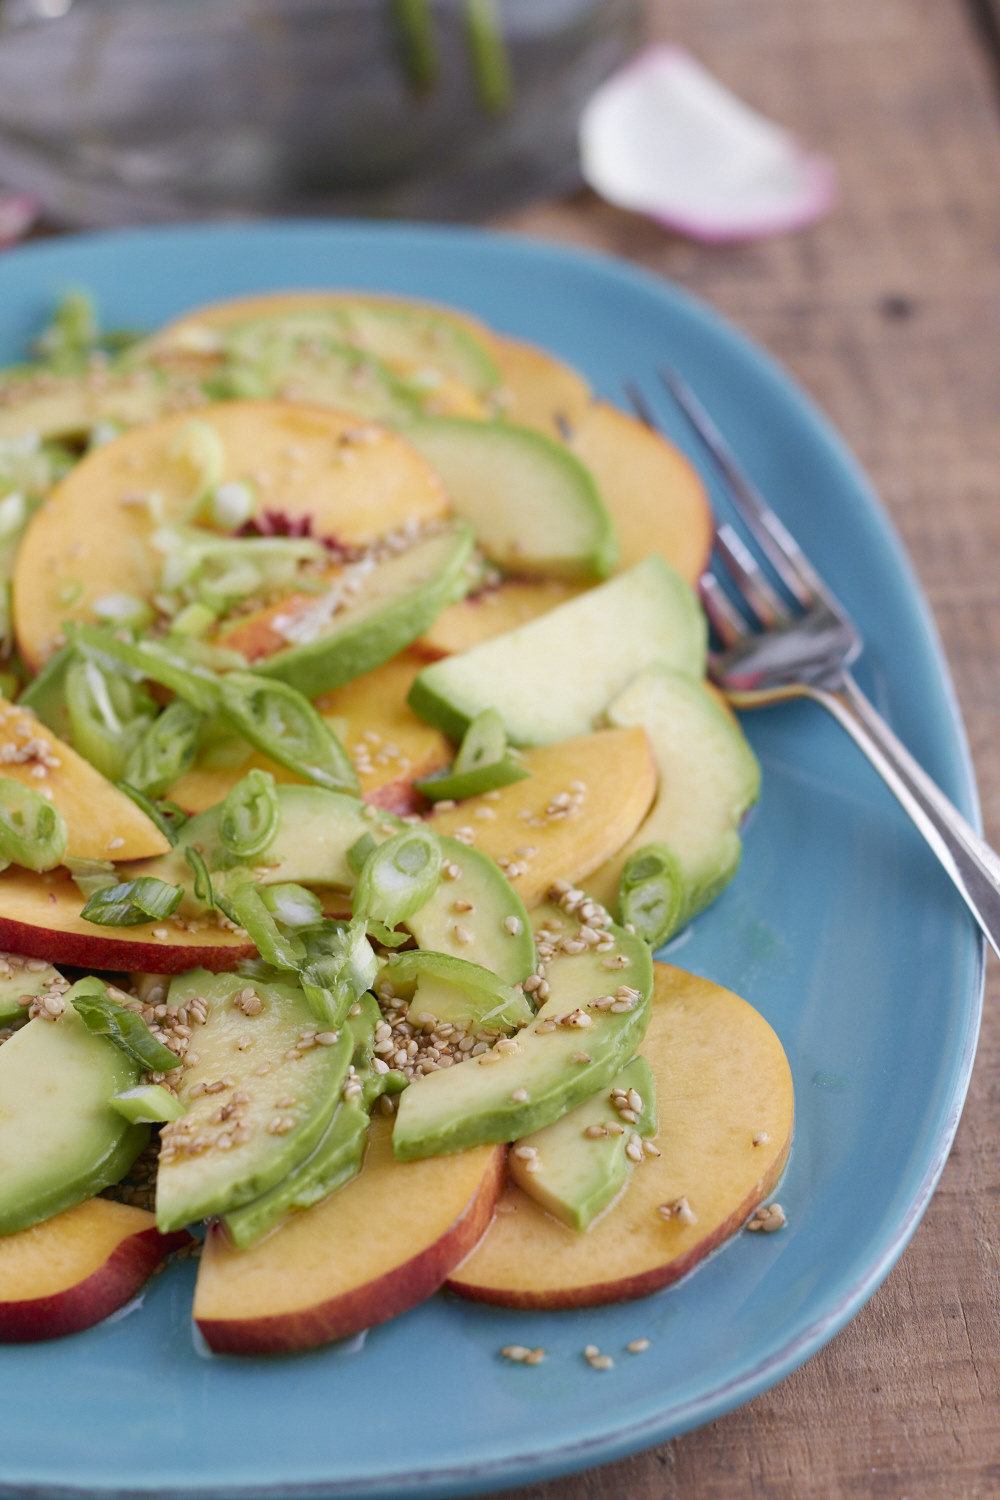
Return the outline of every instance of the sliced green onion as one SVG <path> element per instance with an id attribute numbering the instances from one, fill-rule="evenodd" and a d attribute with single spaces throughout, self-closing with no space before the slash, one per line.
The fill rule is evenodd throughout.
<path id="1" fill-rule="evenodd" d="M 225 531 L 236 531 L 252 517 L 256 508 L 256 496 L 253 488 L 247 481 L 231 481 L 217 486 L 208 499 L 205 509 L 206 517 L 210 523 Z"/>
<path id="2" fill-rule="evenodd" d="M 254 769 L 232 787 L 221 806 L 218 823 L 219 837 L 225 849 L 241 860 L 264 854 L 273 841 L 280 825 L 280 810 L 273 775 L 260 769 Z"/>
<path id="3" fill-rule="evenodd" d="M 146 1070 L 156 1073 L 167 1073 L 180 1065 L 179 1057 L 155 1038 L 140 1015 L 112 999 L 105 984 L 94 976 L 79 981 L 70 988 L 65 997 L 81 1016 L 89 1031 L 106 1037 Z"/>
<path id="4" fill-rule="evenodd" d="M 183 1117 L 186 1112 L 185 1107 L 178 1098 L 160 1084 L 147 1084 L 123 1091 L 115 1095 L 108 1101 L 111 1108 L 132 1123 L 166 1123 Z"/>
<path id="5" fill-rule="evenodd" d="M 672 851 L 665 844 L 650 844 L 635 851 L 627 860 L 619 881 L 619 905 L 622 923 L 631 924 L 637 935 L 655 947 L 667 939 L 681 921 L 687 902 L 687 883 Z"/>
<path id="6" fill-rule="evenodd" d="M 358 794 L 359 784 L 356 771 L 345 749 L 310 702 L 291 685 L 246 673 L 232 673 L 221 681 L 221 709 L 236 731 L 263 753 L 307 780 L 336 791 Z"/>
<path id="7" fill-rule="evenodd" d="M 346 853 L 346 859 L 349 867 L 355 875 L 359 873 L 368 857 L 378 846 L 377 842 L 370 832 L 365 832 L 349 848 Z"/>
<path id="8" fill-rule="evenodd" d="M 323 916 L 321 901 L 315 894 L 304 887 L 294 883 L 283 883 L 270 886 L 261 886 L 260 893 L 265 906 L 278 922 L 291 929 L 310 927 L 321 921 Z"/>
<path id="9" fill-rule="evenodd" d="M 95 615 L 103 624 L 135 630 L 143 630 L 153 623 L 155 616 L 153 609 L 146 601 L 135 595 L 125 592 L 115 592 L 101 597 L 94 601 L 92 608 Z"/>
<path id="10" fill-rule="evenodd" d="M 230 920 L 240 926 L 239 919 L 229 897 L 214 885 L 206 862 L 200 850 L 192 845 L 184 848 L 185 859 L 194 874 L 194 894 L 197 900 L 203 903 L 206 907 L 219 910 Z"/>
<path id="11" fill-rule="evenodd" d="M 126 760 L 123 779 L 146 794 L 154 797 L 166 792 L 194 763 L 203 716 L 201 712 L 185 701 L 178 699 L 166 707 L 143 733 Z"/>
<path id="12" fill-rule="evenodd" d="M 36 790 L 13 779 L 0 778 L 0 858 L 36 872 L 46 871 L 61 864 L 65 856 L 68 838 L 66 823 L 58 809 Z"/>
<path id="13" fill-rule="evenodd" d="M 188 815 L 175 803 L 166 800 L 154 801 L 141 791 L 127 782 L 120 780 L 114 784 L 151 820 L 172 846 L 176 845 L 180 829 L 188 820 Z"/>
<path id="14" fill-rule="evenodd" d="M 211 713 L 217 705 L 218 685 L 214 673 L 207 668 L 190 660 L 176 641 L 169 645 L 155 641 L 132 642 L 120 639 L 116 633 L 98 626 L 80 625 L 75 627 L 72 634 L 77 645 L 89 654 L 96 654 L 118 662 L 140 675 L 166 687 L 204 713 Z"/>
<path id="15" fill-rule="evenodd" d="M 169 916 L 177 909 L 183 894 L 182 887 L 147 876 L 97 891 L 89 899 L 80 914 L 82 918 L 97 925 L 116 927 L 134 926 Z"/>
<path id="16" fill-rule="evenodd" d="M 155 717 L 155 706 L 142 689 L 124 675 L 113 670 L 105 671 L 94 660 L 76 660 L 69 665 L 65 679 L 65 700 L 69 723 L 69 735 L 73 748 L 112 781 L 122 776 L 130 753 Z"/>
<path id="17" fill-rule="evenodd" d="M 57 305 L 48 324 L 36 341 L 36 347 L 40 355 L 49 362 L 58 363 L 89 353 L 98 343 L 98 326 L 95 305 L 90 294 L 80 289 L 73 289 L 66 293 Z"/>
<path id="18" fill-rule="evenodd" d="M 187 635 L 200 638 L 214 625 L 218 618 L 217 612 L 203 603 L 195 602 L 181 609 L 171 622 L 170 630 L 172 635 Z"/>
<path id="19" fill-rule="evenodd" d="M 506 751 L 507 743 L 506 729 L 500 713 L 494 708 L 488 708 L 479 713 L 469 725 L 455 758 L 453 769 L 456 774 L 463 774 L 500 760 Z"/>
<path id="20" fill-rule="evenodd" d="M 0 503 L 0 543 L 5 543 L 14 539 L 27 523 L 28 515 L 27 503 L 24 494 L 19 491 L 15 491 L 4 496 Z"/>
<path id="21" fill-rule="evenodd" d="M 111 861 L 71 858 L 67 857 L 64 862 L 73 880 L 83 897 L 87 899 L 97 891 L 118 884 L 118 876 L 114 865 Z"/>
<path id="22" fill-rule="evenodd" d="M 392 928 L 422 909 L 438 886 L 442 865 L 441 844 L 430 830 L 423 828 L 408 828 L 382 844 L 369 854 L 358 876 L 353 898 L 353 909 L 355 916 L 366 921 L 372 919 Z"/>
<path id="23" fill-rule="evenodd" d="M 393 948 L 400 947 L 410 940 L 410 934 L 405 931 L 401 932 L 391 928 L 372 918 L 368 918 L 366 924 L 368 936 L 384 947 Z"/>
<path id="24" fill-rule="evenodd" d="M 445 772 L 416 781 L 413 786 L 432 802 L 446 800 L 460 801 L 517 782 L 530 776 L 530 771 L 511 756 L 505 755 L 498 760 L 482 764 L 475 769 L 463 773 Z"/>
<path id="25" fill-rule="evenodd" d="M 192 516 L 198 512 L 209 495 L 222 483 L 226 462 L 225 447 L 216 429 L 202 419 L 193 418 L 182 426 L 173 439 L 168 450 L 168 457 L 186 464 L 194 472 L 194 485 L 183 502 L 184 514 Z"/>
<path id="26" fill-rule="evenodd" d="M 306 949 L 297 937 L 285 934 L 265 905 L 259 888 L 251 881 L 239 885 L 231 892 L 230 899 L 235 920 L 246 930 L 262 958 L 279 969 L 297 971 L 306 958 Z"/>
<path id="27" fill-rule="evenodd" d="M 347 924 L 329 920 L 301 934 L 308 955 L 300 970 L 300 981 L 307 1000 L 318 1019 L 328 1026 L 339 1026 L 345 1019 L 351 1007 L 375 981 L 379 968 L 379 962 L 368 940 L 364 923 L 353 921 Z"/>

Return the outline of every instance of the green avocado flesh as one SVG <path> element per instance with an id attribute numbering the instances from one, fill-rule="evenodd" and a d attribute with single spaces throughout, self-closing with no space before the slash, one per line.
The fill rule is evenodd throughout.
<path id="1" fill-rule="evenodd" d="M 617 1197 L 634 1167 L 625 1150 L 632 1133 L 651 1138 L 657 1131 L 655 1080 L 647 1059 L 638 1056 L 613 1077 L 609 1085 L 550 1125 L 519 1140 L 507 1160 L 511 1179 L 547 1210 L 580 1232 Z M 623 1121 L 611 1098 L 615 1089 L 635 1090 L 643 1103 L 635 1121 Z M 585 1133 L 602 1127 L 607 1133 L 592 1138 Z"/>
<path id="2" fill-rule="evenodd" d="M 482 1144 L 516 1140 L 555 1121 L 609 1083 L 642 1040 L 648 1021 L 653 975 L 650 951 L 640 939 L 612 926 L 615 948 L 608 953 L 559 954 L 546 969 L 551 993 L 531 1023 L 506 1044 L 508 1051 L 495 1050 L 414 1081 L 401 1098 L 393 1136 L 394 1154 L 400 1161 L 453 1152 Z M 592 1007 L 590 1002 L 612 995 L 624 983 L 639 994 L 631 1009 L 618 1012 Z M 558 1024 L 560 1018 L 580 1009 L 590 1022 L 584 1026 Z M 627 957 L 627 967 L 613 970 L 606 966 L 615 953 Z"/>
<path id="3" fill-rule="evenodd" d="M 250 863 L 230 864 L 221 845 L 218 828 L 221 804 L 208 808 L 184 824 L 175 847 L 164 856 L 118 865 L 119 879 L 126 881 L 148 875 L 183 888 L 186 894 L 179 911 L 187 916 L 206 910 L 193 894 L 194 875 L 185 858 L 185 848 L 195 848 L 203 855 L 215 885 L 224 890 L 226 883 L 239 883 L 251 877 L 265 885 L 285 883 L 326 886 L 346 890 L 353 887 L 355 877 L 347 862 L 347 850 L 376 825 L 361 800 L 319 787 L 282 784 L 275 787 L 280 813 L 279 828 L 270 846 Z M 380 813 L 379 822 L 395 828 L 395 819 Z"/>
<path id="4" fill-rule="evenodd" d="M 658 793 L 649 815 L 615 860 L 625 868 L 619 895 L 621 920 L 634 922 L 640 934 L 656 947 L 714 899 L 735 875 L 741 858 L 740 821 L 759 795 L 760 767 L 740 728 L 703 686 L 657 665 L 634 680 L 608 708 L 608 721 L 616 726 L 642 725 L 648 732 L 658 770 Z M 642 850 L 651 852 L 654 888 L 643 888 Z"/>
<path id="5" fill-rule="evenodd" d="M 164 1233 L 205 1217 L 225 1213 L 261 1195 L 292 1171 L 314 1148 L 332 1116 L 351 1060 L 353 1040 L 345 1028 L 331 1045 L 302 1043 L 309 1035 L 323 1035 L 300 988 L 293 983 L 249 983 L 240 976 L 193 971 L 169 989 L 167 1004 L 176 1005 L 195 994 L 207 1000 L 207 1022 L 196 1028 L 193 1048 L 198 1060 L 186 1068 L 177 1091 L 186 1113 L 162 1131 L 156 1202 L 157 1225 Z"/>
<path id="6" fill-rule="evenodd" d="M 380 361 L 330 337 L 329 323 L 324 329 L 311 319 L 259 319 L 227 331 L 225 364 L 216 379 L 234 398 L 271 397 L 335 408 L 366 419 L 392 424 L 408 423 L 420 409 L 413 397 Z"/>
<path id="7" fill-rule="evenodd" d="M 178 387 L 160 371 L 146 367 L 120 375 L 109 375 L 97 384 L 86 374 L 58 376 L 46 373 L 43 383 L 36 377 L 0 381 L 0 438 L 22 435 L 26 431 L 37 432 L 41 440 L 82 439 L 99 423 L 112 421 L 126 428 L 147 423 L 171 409 L 171 402 L 178 396 Z"/>
<path id="8" fill-rule="evenodd" d="M 394 1088 L 403 1081 L 399 1073 L 378 1073 L 371 1064 L 375 1029 L 382 1017 L 377 1004 L 369 993 L 358 1002 L 356 1015 L 349 1016 L 344 1028 L 353 1040 L 352 1064 L 360 1093 L 351 1090 L 337 1101 L 331 1120 L 312 1153 L 270 1191 L 224 1216 L 223 1222 L 236 1247 L 244 1248 L 283 1220 L 290 1213 L 316 1204 L 357 1175 L 363 1162 L 371 1106 L 386 1088 Z"/>
<path id="9" fill-rule="evenodd" d="M 638 674 L 657 661 L 698 682 L 704 674 L 707 629 L 699 603 L 686 582 L 659 556 L 651 555 L 631 569 L 526 624 L 425 668 L 415 679 L 408 700 L 417 715 L 459 740 L 470 722 L 487 707 L 495 707 L 502 715 L 510 741 L 520 745 L 545 744 L 588 733 L 607 705 Z"/>
<path id="10" fill-rule="evenodd" d="M 71 1007 L 55 1020 L 32 1019 L 0 1048 L 0 1234 L 12 1233 L 58 1214 L 121 1180 L 148 1141 L 148 1127 L 130 1124 L 109 1106 L 110 1097 L 137 1084 L 140 1067 L 110 1040 L 90 1033 L 81 1017 Z"/>
<path id="11" fill-rule="evenodd" d="M 379 980 L 388 981 L 396 995 L 410 999 L 409 1013 L 418 1020 L 424 1015 L 431 1015 L 439 1022 L 446 1022 L 468 1031 L 485 1029 L 497 1032 L 511 1030 L 528 1023 L 535 1012 L 522 990 L 503 984 L 492 971 L 477 963 L 436 952 L 410 951 L 388 957 Z"/>
<path id="12" fill-rule="evenodd" d="M 462 522 L 419 540 L 413 546 L 372 566 L 353 602 L 331 613 L 331 601 L 338 593 L 336 583 L 329 595 L 319 594 L 307 613 L 295 617 L 296 643 L 254 662 L 253 672 L 285 681 L 311 699 L 366 673 L 396 655 L 428 628 L 444 608 L 465 596 L 473 580 L 469 568 L 474 549 L 474 533 Z"/>
<path id="13" fill-rule="evenodd" d="M 12 954 L 0 954 L 0 1028 L 28 1019 L 28 1006 L 20 1004 L 22 997 L 35 997 L 43 995 L 54 986 L 60 992 L 65 986 L 62 977 L 54 967 L 40 960 L 28 959 Z"/>
<path id="14" fill-rule="evenodd" d="M 365 350 L 392 365 L 412 367 L 414 380 L 419 382 L 421 375 L 438 371 L 460 382 L 481 397 L 489 397 L 501 385 L 499 372 L 486 346 L 463 325 L 437 309 L 359 301 L 341 304 L 334 312 L 338 325 L 353 347 Z M 434 391 L 433 382 L 428 379 L 424 386 L 429 395 Z"/>
<path id="15" fill-rule="evenodd" d="M 534 430 L 503 424 L 453 418 L 418 421 L 407 429 L 406 437 L 424 456 L 441 477 L 455 512 L 471 525 L 485 554 L 507 572 L 585 582 L 606 577 L 616 564 L 618 549 L 614 527 L 591 473 L 567 449 Z"/>
<path id="16" fill-rule="evenodd" d="M 425 906 L 404 924 L 414 937 L 420 949 L 467 960 L 475 954 L 475 962 L 494 973 L 502 983 L 513 986 L 524 980 L 535 968 L 535 952 L 530 921 L 521 899 L 492 859 L 473 848 L 446 836 L 440 839 L 446 864 L 441 882 Z"/>

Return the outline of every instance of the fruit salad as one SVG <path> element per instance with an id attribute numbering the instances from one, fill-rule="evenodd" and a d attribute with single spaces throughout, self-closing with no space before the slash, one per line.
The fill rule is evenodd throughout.
<path id="1" fill-rule="evenodd" d="M 354 1335 L 440 1290 L 513 1308 L 579 1307 L 644 1295 L 677 1279 L 760 1210 L 787 1160 L 794 1111 L 789 1066 L 771 1027 L 740 997 L 652 957 L 716 898 L 739 869 L 743 817 L 758 795 L 759 767 L 732 713 L 705 680 L 706 624 L 694 590 L 711 542 L 712 518 L 699 476 L 666 440 L 593 394 L 578 371 L 455 310 L 355 292 L 275 292 L 198 309 L 149 336 L 101 334 L 88 300 L 76 293 L 60 306 L 28 362 L 0 374 L 0 1285 L 0 1340 L 42 1340 L 89 1326 L 124 1304 L 169 1255 L 200 1256 L 192 1317 L 213 1351 L 275 1355 Z"/>

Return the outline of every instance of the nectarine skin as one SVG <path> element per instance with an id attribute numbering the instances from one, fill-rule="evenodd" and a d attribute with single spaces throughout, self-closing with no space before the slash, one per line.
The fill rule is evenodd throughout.
<path id="1" fill-rule="evenodd" d="M 192 1242 L 186 1229 L 162 1236 L 156 1229 L 152 1215 L 135 1209 L 122 1210 L 125 1206 L 97 1198 L 29 1230 L 0 1239 L 0 1342 L 15 1343 L 38 1342 L 65 1336 L 91 1327 L 128 1303 L 167 1256 Z M 71 1260 L 75 1227 L 85 1237 L 94 1217 L 105 1217 L 111 1222 L 102 1229 L 115 1235 L 115 1220 L 120 1218 L 122 1232 L 131 1224 L 142 1226 L 128 1232 L 114 1244 L 103 1263 L 72 1285 L 53 1288 L 44 1261 L 45 1240 L 49 1234 L 69 1235 L 69 1256 Z M 31 1235 L 38 1267 L 38 1295 L 4 1301 L 4 1247 Z M 65 1278 L 66 1245 L 63 1247 L 55 1282 Z"/>
<path id="2" fill-rule="evenodd" d="M 678 1281 L 739 1228 L 773 1189 L 788 1159 L 793 1115 L 793 1090 L 789 1067 L 777 1037 L 760 1014 L 731 991 L 659 962 L 650 1023 L 640 1053 L 648 1058 L 656 1076 L 660 1155 L 638 1164 L 620 1198 L 583 1232 L 574 1231 L 553 1218 L 517 1188 L 508 1189 L 502 1214 L 464 1265 L 447 1280 L 449 1289 L 471 1300 L 535 1310 L 594 1306 L 642 1297 Z M 690 1215 L 663 1217 L 659 1208 L 686 1200 Z"/>
<path id="3" fill-rule="evenodd" d="M 194 1319 L 210 1348 L 217 1353 L 256 1355 L 289 1353 L 347 1338 L 393 1318 L 424 1301 L 442 1286 L 450 1272 L 472 1251 L 489 1226 L 506 1178 L 506 1147 L 496 1147 L 474 1195 L 458 1218 L 430 1245 L 373 1280 L 355 1286 L 340 1295 L 307 1308 L 256 1317 L 218 1319 L 198 1314 L 197 1293 Z M 224 1241 L 223 1253 L 228 1246 L 223 1230 L 216 1224 L 208 1233 L 201 1276 L 220 1240 Z"/>

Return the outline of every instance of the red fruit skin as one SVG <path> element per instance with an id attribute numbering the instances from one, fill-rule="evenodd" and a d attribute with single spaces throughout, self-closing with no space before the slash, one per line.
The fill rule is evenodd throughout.
<path id="1" fill-rule="evenodd" d="M 0 1287 L 0 1342 L 9 1343 L 39 1342 L 65 1336 L 91 1327 L 122 1307 L 135 1295 L 167 1256 L 190 1243 L 193 1238 L 185 1229 L 163 1236 L 154 1228 L 130 1236 L 120 1242 L 101 1266 L 81 1282 L 53 1295 L 4 1303 Z"/>

